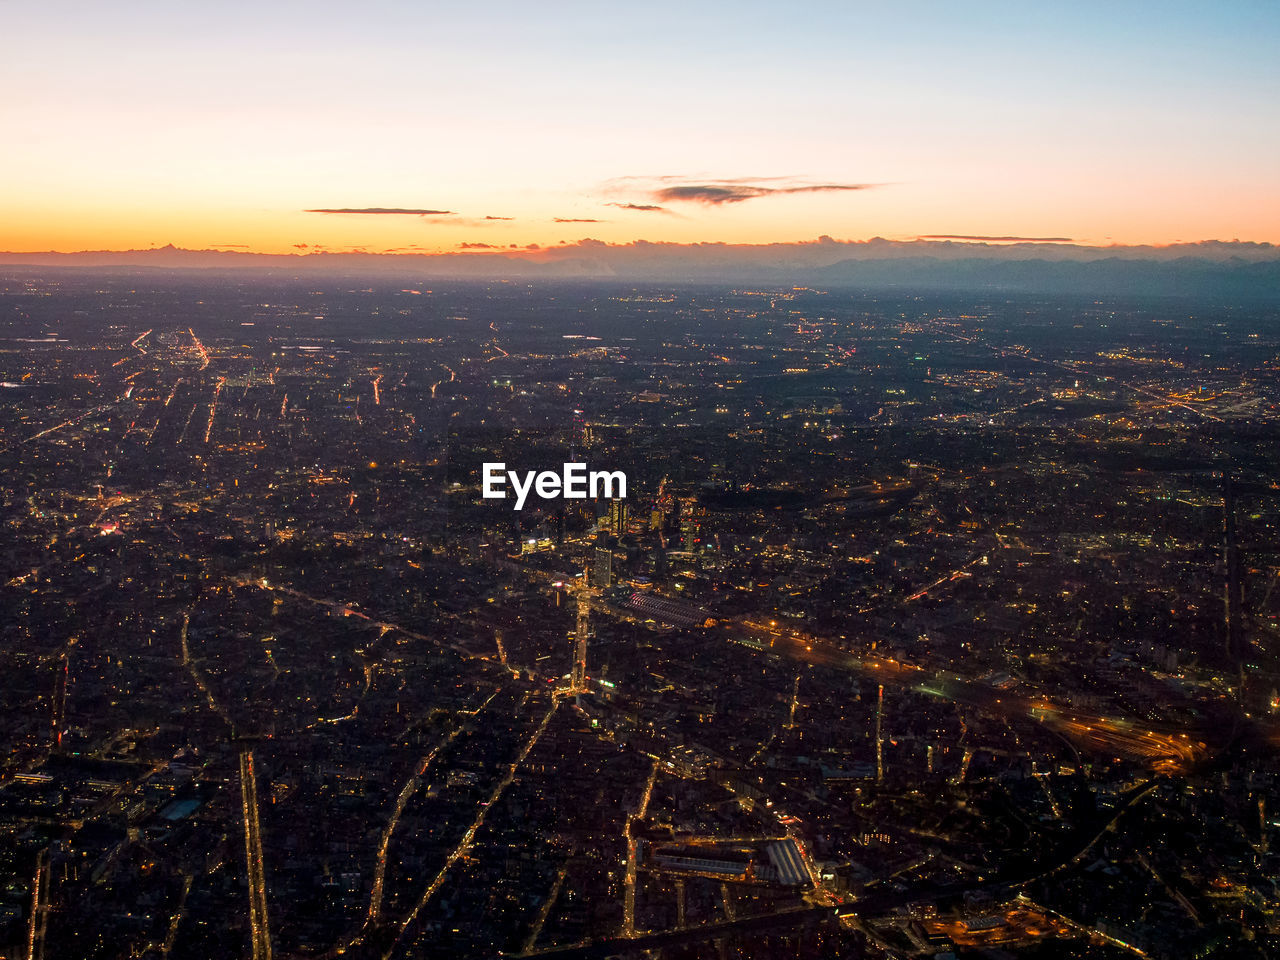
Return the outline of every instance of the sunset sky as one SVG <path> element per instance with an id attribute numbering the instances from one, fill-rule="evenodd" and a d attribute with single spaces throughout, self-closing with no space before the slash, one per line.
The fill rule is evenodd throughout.
<path id="1" fill-rule="evenodd" d="M 1233 239 L 1280 242 L 1280 2 L 1040 3 L 664 3 L 244 2 L 0 0 L 0 251 L 146 248 L 170 243 L 191 249 L 431 251 L 554 244 L 581 239 L 751 243 L 935 235 L 1062 238 L 1095 245 Z"/>

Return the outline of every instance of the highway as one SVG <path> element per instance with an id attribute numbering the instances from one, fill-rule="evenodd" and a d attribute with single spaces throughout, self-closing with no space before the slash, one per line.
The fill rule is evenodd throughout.
<path id="1" fill-rule="evenodd" d="M 632 826 L 635 821 L 644 819 L 659 771 L 659 763 L 655 758 L 640 802 L 634 814 L 627 818 L 624 828 L 624 836 L 627 852 L 627 859 L 624 891 L 624 907 L 623 936 L 632 937 L 636 936 L 635 925 L 635 896 L 637 873 L 637 844 L 632 834 Z"/>
<path id="2" fill-rule="evenodd" d="M 513 781 L 518 770 L 543 734 L 561 702 L 560 698 L 554 698 L 538 725 L 524 744 L 520 752 L 487 799 L 480 805 L 478 814 L 457 845 L 449 854 L 437 875 L 422 894 L 413 908 L 400 923 L 394 939 L 381 960 L 389 960 L 396 953 L 409 930 L 419 915 L 443 884 L 452 867 L 469 852 L 475 836 L 483 825 L 487 815 Z"/>
<path id="3" fill-rule="evenodd" d="M 38 855 L 32 883 L 32 892 L 31 915 L 29 920 L 27 960 L 43 960 L 45 953 L 45 945 L 50 905 L 50 866 L 49 851 L 46 846 Z"/>
<path id="4" fill-rule="evenodd" d="M 261 830 L 258 815 L 258 801 L 252 749 L 243 748 L 239 756 L 239 776 L 241 787 L 242 810 L 249 886 L 249 898 L 252 951 L 254 960 L 270 960 L 272 951 L 267 912 L 265 870 L 262 851 Z"/>
<path id="5" fill-rule="evenodd" d="M 441 749 L 449 745 L 456 738 L 463 728 L 459 726 L 454 728 L 441 744 L 437 745 L 428 755 L 422 758 L 413 775 L 406 783 L 398 795 L 391 815 L 382 833 L 377 853 L 374 879 L 372 887 L 366 927 L 376 925 L 380 916 L 387 863 L 387 854 L 392 836 L 409 801 L 419 788 L 426 771 Z"/>
<path id="6" fill-rule="evenodd" d="M 222 718 L 229 728 L 234 730 L 234 725 L 228 713 L 216 700 L 204 677 L 191 656 L 188 639 L 190 618 L 190 614 L 184 612 L 180 634 L 180 646 L 183 665 L 187 667 L 189 673 L 198 690 L 203 694 L 207 704 L 212 711 Z"/>
<path id="7" fill-rule="evenodd" d="M 559 869 L 552 885 L 524 942 L 523 951 L 527 953 L 533 950 L 552 909 L 556 903 L 564 882 L 568 875 L 569 868 L 567 861 Z"/>

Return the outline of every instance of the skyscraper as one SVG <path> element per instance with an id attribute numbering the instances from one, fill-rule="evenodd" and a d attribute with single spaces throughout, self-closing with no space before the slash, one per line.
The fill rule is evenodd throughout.
<path id="1" fill-rule="evenodd" d="M 589 603 L 585 598 L 580 596 L 577 601 L 577 608 L 576 625 L 574 633 L 574 657 L 570 676 L 571 690 L 575 695 L 584 692 L 586 688 L 585 666 L 586 662 L 589 625 Z"/>
<path id="2" fill-rule="evenodd" d="M 625 500 L 615 499 L 610 501 L 609 512 L 609 525 L 612 533 L 616 536 L 622 536 L 625 531 L 625 527 L 627 516 L 627 506 Z"/>
<path id="3" fill-rule="evenodd" d="M 610 542 L 610 534 L 603 532 L 597 533 L 592 581 L 592 586 L 599 588 L 604 588 L 612 585 L 612 548 Z"/>

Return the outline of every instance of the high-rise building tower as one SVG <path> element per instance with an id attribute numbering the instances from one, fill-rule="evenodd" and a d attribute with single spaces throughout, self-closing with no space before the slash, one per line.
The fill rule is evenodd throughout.
<path id="1" fill-rule="evenodd" d="M 612 585 L 612 550 L 607 533 L 602 532 L 597 535 L 595 550 L 592 580 L 592 586 L 598 588 L 606 588 Z"/>
<path id="2" fill-rule="evenodd" d="M 577 601 L 577 612 L 576 625 L 574 633 L 574 658 L 570 678 L 571 690 L 575 695 L 586 691 L 586 676 L 585 671 L 589 624 L 589 601 L 583 597 L 579 597 Z"/>
<path id="3" fill-rule="evenodd" d="M 666 551 L 662 542 L 659 540 L 654 544 L 653 551 L 653 565 L 652 576 L 655 581 L 661 582 L 665 580 L 667 575 L 667 566 Z"/>
<path id="4" fill-rule="evenodd" d="M 679 513 L 679 528 L 683 549 L 687 551 L 700 550 L 702 542 L 703 524 L 705 511 L 699 508 L 686 508 Z"/>
<path id="5" fill-rule="evenodd" d="M 883 739 L 882 722 L 884 698 L 884 687 L 881 683 L 878 687 L 875 724 L 876 740 L 876 778 L 878 783 L 883 781 L 884 774 L 883 759 Z"/>
<path id="6" fill-rule="evenodd" d="M 619 537 L 624 534 L 627 515 L 627 506 L 625 500 L 615 499 L 610 501 L 609 512 L 609 525 L 612 533 Z"/>

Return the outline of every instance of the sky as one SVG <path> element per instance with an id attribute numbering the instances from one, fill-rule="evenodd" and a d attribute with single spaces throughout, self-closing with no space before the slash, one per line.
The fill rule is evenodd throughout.
<path id="1" fill-rule="evenodd" d="M 1232 240 L 1280 242 L 1280 2 L 1146 3 L 838 2 L 392 2 L 0 0 L 0 251 L 139 249 L 165 245 L 272 252 L 511 250 L 580 240 L 757 243 L 934 236 L 1058 238 L 1098 245 Z"/>

